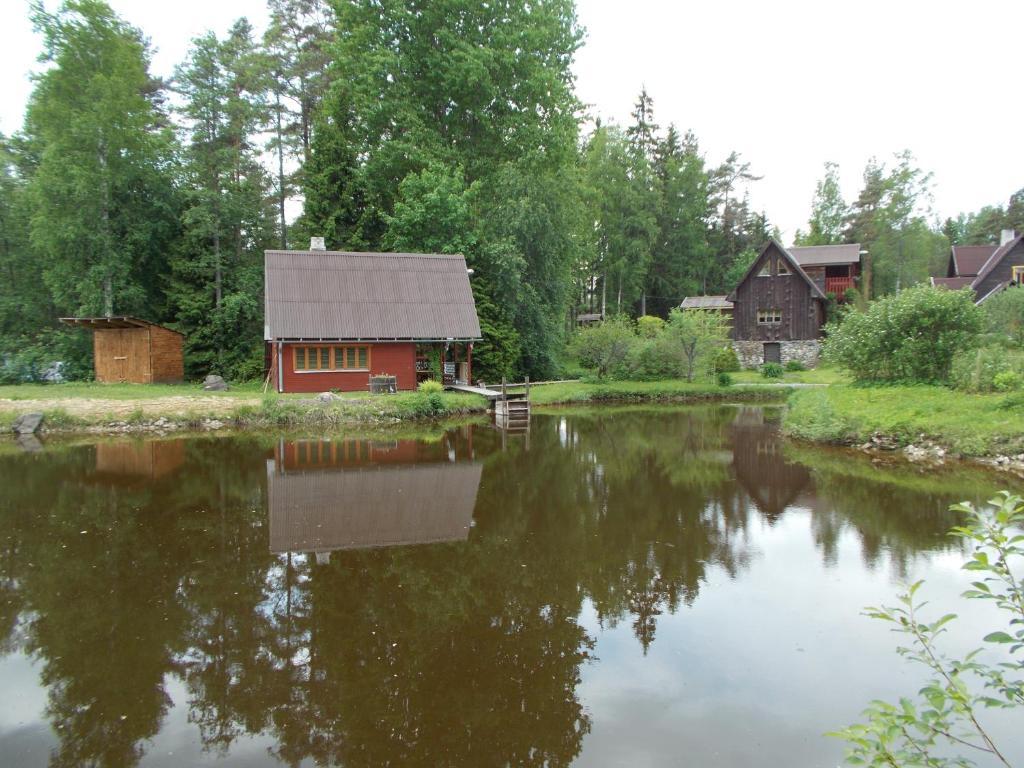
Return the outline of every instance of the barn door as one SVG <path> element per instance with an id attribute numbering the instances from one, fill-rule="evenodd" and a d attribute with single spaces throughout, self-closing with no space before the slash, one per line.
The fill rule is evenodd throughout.
<path id="1" fill-rule="evenodd" d="M 764 363 L 781 363 L 781 345 L 777 342 L 770 343 L 764 343 Z"/>
<path id="2" fill-rule="evenodd" d="M 116 342 L 113 347 L 113 357 L 112 368 L 115 382 L 127 382 L 128 372 L 129 340 L 129 333 L 126 331 L 120 331 L 116 333 Z"/>

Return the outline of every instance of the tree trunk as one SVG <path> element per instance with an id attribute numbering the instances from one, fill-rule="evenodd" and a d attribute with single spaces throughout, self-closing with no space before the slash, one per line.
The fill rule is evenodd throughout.
<path id="1" fill-rule="evenodd" d="M 285 209 L 286 196 L 284 172 L 283 145 L 283 134 L 282 129 L 280 91 L 275 88 L 276 126 L 278 157 L 278 179 L 280 234 L 280 245 L 283 250 L 287 249 L 286 222 Z"/>
<path id="2" fill-rule="evenodd" d="M 100 193 L 100 224 L 102 235 L 104 272 L 102 284 L 103 315 L 110 318 L 113 314 L 114 302 L 109 231 L 110 201 L 108 167 L 104 142 L 101 138 L 97 148 L 97 154 L 98 164 L 101 170 L 102 186 Z"/>
<path id="3" fill-rule="evenodd" d="M 618 277 L 617 294 L 617 313 L 621 313 L 622 293 L 622 277 L 621 272 Z"/>
<path id="4" fill-rule="evenodd" d="M 607 273 L 602 278 L 601 310 L 601 319 L 603 320 L 606 316 L 606 301 Z"/>
<path id="5" fill-rule="evenodd" d="M 646 316 L 646 293 L 645 289 L 642 293 L 641 302 L 641 316 Z"/>

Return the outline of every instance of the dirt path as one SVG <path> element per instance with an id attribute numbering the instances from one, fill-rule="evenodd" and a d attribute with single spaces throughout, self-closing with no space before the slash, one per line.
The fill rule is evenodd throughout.
<path id="1" fill-rule="evenodd" d="M 248 397 L 214 396 L 171 396 L 146 399 L 108 399 L 68 398 L 17 400 L 0 399 L 0 413 L 16 414 L 60 409 L 72 416 L 92 420 L 108 418 L 112 420 L 123 419 L 141 410 L 144 414 L 154 416 L 183 416 L 193 413 L 201 415 L 227 415 L 240 406 L 248 404 L 255 405 L 259 403 L 259 399 Z"/>

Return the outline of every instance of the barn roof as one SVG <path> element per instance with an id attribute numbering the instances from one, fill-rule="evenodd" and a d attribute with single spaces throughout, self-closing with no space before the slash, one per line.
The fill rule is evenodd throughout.
<path id="1" fill-rule="evenodd" d="M 702 309 L 731 310 L 733 307 L 733 302 L 728 300 L 727 296 L 723 295 L 715 295 L 711 296 L 696 296 L 684 298 L 680 306 L 681 309 Z"/>
<path id="2" fill-rule="evenodd" d="M 482 337 L 464 256 L 455 255 L 322 251 L 274 251 L 265 251 L 265 338 L 271 339 L 318 340 L 473 340 Z"/>
<path id="3" fill-rule="evenodd" d="M 985 278 L 995 269 L 1005 256 L 1024 240 L 1024 235 L 1017 235 L 1001 246 L 998 247 L 985 262 L 972 283 L 972 287 L 977 289 Z M 979 301 L 984 301 L 992 292 L 991 292 Z"/>
<path id="4" fill-rule="evenodd" d="M 177 331 L 158 324 L 131 316 L 112 316 L 110 317 L 60 317 L 59 321 L 70 326 L 85 327 L 95 330 L 155 327 L 182 335 Z"/>
<path id="5" fill-rule="evenodd" d="M 952 247 L 951 253 L 957 276 L 962 277 L 973 277 L 977 275 L 988 260 L 999 247 L 995 245 L 957 245 Z"/>
<path id="6" fill-rule="evenodd" d="M 482 464 L 466 462 L 444 463 L 371 467 L 330 471 L 268 472 L 268 496 L 270 528 L 270 551 L 275 552 L 319 552 L 466 540 L 470 529 L 482 472 Z"/>
<path id="7" fill-rule="evenodd" d="M 750 265 L 744 275 L 726 299 L 734 301 L 736 296 L 737 288 L 749 278 L 768 250 L 774 246 L 790 266 L 791 270 L 805 281 L 810 289 L 812 297 L 825 301 L 826 297 L 819 287 L 813 282 L 790 252 L 772 237 L 761 251 L 758 256 Z"/>
<path id="8" fill-rule="evenodd" d="M 852 264 L 860 262 L 860 243 L 851 244 L 809 246 L 792 247 L 787 250 L 800 266 L 819 266 Z"/>

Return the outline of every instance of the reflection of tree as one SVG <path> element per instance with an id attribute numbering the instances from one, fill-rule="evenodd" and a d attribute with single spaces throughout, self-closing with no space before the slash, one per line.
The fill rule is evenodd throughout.
<path id="1" fill-rule="evenodd" d="M 655 639 L 659 617 L 695 601 L 712 568 L 738 575 L 751 559 L 750 532 L 757 520 L 775 521 L 794 505 L 809 511 L 815 541 L 826 558 L 834 557 L 843 530 L 856 531 L 869 564 L 884 550 L 899 564 L 920 550 L 947 547 L 948 502 L 978 496 L 952 481 L 932 487 L 896 474 L 862 468 L 846 454 L 833 466 L 822 451 L 806 458 L 783 451 L 773 425 L 764 423 L 761 411 L 724 408 L 636 409 L 535 416 L 529 442 L 512 439 L 504 451 L 498 434 L 485 428 L 416 447 L 388 444 L 388 462 L 465 460 L 472 454 L 484 464 L 471 533 L 464 542 L 333 553 L 327 565 L 309 555 L 271 555 L 267 528 L 266 463 L 276 442 L 257 438 L 207 439 L 175 444 L 171 462 L 154 449 L 137 456 L 124 447 L 98 457 L 88 448 L 0 459 L 0 649 L 22 647 L 39 659 L 49 694 L 49 716 L 59 739 L 54 764 L 130 765 L 137 762 L 170 706 L 163 683 L 175 675 L 187 685 L 189 714 L 208 750 L 224 753 L 241 734 L 268 733 L 276 742 L 271 754 L 290 766 L 306 761 L 352 765 L 565 765 L 576 757 L 591 725 L 577 694 L 581 666 L 595 643 L 578 621 L 585 600 L 604 625 L 628 621 L 645 652 Z"/>

